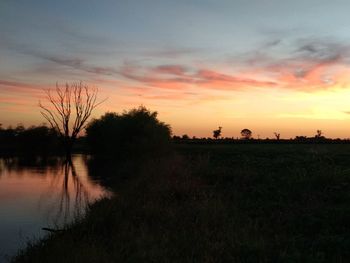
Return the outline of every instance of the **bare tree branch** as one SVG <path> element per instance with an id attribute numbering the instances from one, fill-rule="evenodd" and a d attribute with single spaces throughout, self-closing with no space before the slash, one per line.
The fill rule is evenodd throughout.
<path id="1" fill-rule="evenodd" d="M 98 89 L 84 84 L 81 82 L 70 83 L 66 83 L 64 87 L 60 87 L 57 82 L 54 93 L 49 89 L 44 91 L 46 95 L 46 100 L 51 107 L 45 105 L 39 102 L 39 106 L 42 110 L 40 112 L 45 119 L 49 122 L 50 126 L 54 129 L 64 138 L 66 150 L 69 151 L 74 141 L 85 126 L 84 126 L 91 115 L 94 109 L 106 100 L 98 101 L 97 99 Z"/>

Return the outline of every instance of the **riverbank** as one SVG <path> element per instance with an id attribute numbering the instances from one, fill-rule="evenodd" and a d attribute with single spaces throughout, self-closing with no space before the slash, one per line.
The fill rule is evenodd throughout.
<path id="1" fill-rule="evenodd" d="M 85 217 L 68 226 L 61 232 L 49 235 L 47 238 L 29 245 L 27 249 L 19 253 L 13 262 L 345 262 L 349 256 L 350 232 L 350 145 L 176 145 L 176 153 L 124 166 L 122 172 L 117 172 L 119 167 L 112 167 L 118 175 L 109 182 L 117 193 L 113 198 L 98 201 L 89 208 Z"/>

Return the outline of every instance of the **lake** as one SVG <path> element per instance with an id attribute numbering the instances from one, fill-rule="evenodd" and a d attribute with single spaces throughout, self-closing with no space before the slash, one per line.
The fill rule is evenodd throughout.
<path id="1" fill-rule="evenodd" d="M 83 215 L 87 204 L 92 202 L 102 197 L 107 197 L 113 194 L 102 184 L 99 178 L 93 178 L 89 173 L 87 163 L 90 157 L 86 155 L 74 155 L 71 162 L 67 162 L 62 158 L 57 157 L 43 158 L 36 157 L 30 158 L 0 158 L 0 262 L 6 262 L 8 257 L 16 253 L 18 249 L 25 247 L 27 241 L 42 237 L 49 232 L 42 230 L 43 227 L 56 229 L 65 224 L 71 222 L 73 218 L 78 217 Z"/>

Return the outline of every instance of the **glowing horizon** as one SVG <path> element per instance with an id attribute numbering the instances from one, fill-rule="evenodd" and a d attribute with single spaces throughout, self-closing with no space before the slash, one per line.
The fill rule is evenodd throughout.
<path id="1" fill-rule="evenodd" d="M 273 132 L 281 132 L 281 138 L 293 138 L 300 135 L 313 136 L 318 128 L 329 138 L 350 138 L 350 35 L 346 27 L 348 2 L 342 0 L 338 5 L 323 1 L 283 3 L 279 1 L 222 1 L 218 2 L 209 0 L 188 2 L 154 1 L 146 5 L 134 0 L 124 4 L 106 0 L 98 4 L 85 4 L 82 0 L 69 5 L 67 1 L 51 4 L 44 1 L 20 1 L 16 2 L 4 1 L 0 3 L 0 59 L 0 122 L 5 126 L 21 123 L 25 125 L 37 125 L 44 122 L 37 105 L 43 94 L 42 89 L 53 87 L 58 83 L 81 81 L 99 88 L 101 98 L 109 98 L 93 115 L 98 117 L 108 110 L 118 112 L 143 105 L 159 114 L 159 119 L 171 125 L 174 135 L 187 134 L 192 137 L 211 137 L 214 129 L 222 125 L 224 137 L 239 137 L 243 127 L 252 130 L 254 138 L 273 138 Z M 336 20 L 332 15 L 337 12 Z M 17 19 L 11 18 L 16 13 Z"/>

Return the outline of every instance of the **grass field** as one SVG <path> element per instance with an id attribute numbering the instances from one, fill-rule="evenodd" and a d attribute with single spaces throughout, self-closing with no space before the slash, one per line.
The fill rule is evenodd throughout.
<path id="1" fill-rule="evenodd" d="M 130 161 L 120 164 L 106 162 L 100 176 L 106 173 L 116 174 L 109 182 L 117 193 L 115 197 L 99 201 L 91 206 L 85 218 L 76 222 L 60 233 L 54 234 L 43 240 L 30 244 L 26 250 L 19 253 L 13 262 L 348 262 L 350 255 L 350 145 L 342 144 L 299 145 L 293 144 L 189 145 L 175 145 L 175 152 L 163 157 L 142 161 Z M 95 175 L 99 170 L 92 164 Z"/>

